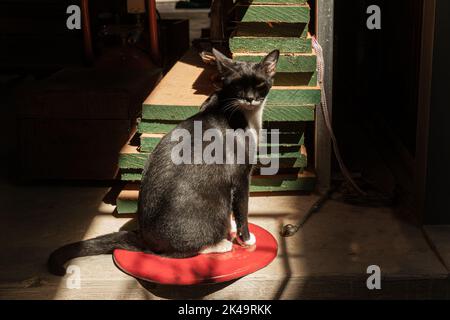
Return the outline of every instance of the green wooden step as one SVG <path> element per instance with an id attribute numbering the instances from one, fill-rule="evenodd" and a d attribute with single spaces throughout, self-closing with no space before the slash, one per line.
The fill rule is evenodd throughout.
<path id="1" fill-rule="evenodd" d="M 306 54 L 281 54 L 278 61 L 277 66 L 277 72 L 315 72 L 317 67 L 317 56 L 313 53 L 308 53 Z M 233 59 L 240 61 L 253 62 L 257 63 L 260 62 L 266 53 L 238 53 L 233 55 Z M 269 51 L 267 50 L 262 52 Z"/>
<path id="2" fill-rule="evenodd" d="M 232 53 L 261 52 L 269 52 L 276 49 L 280 50 L 281 53 L 310 53 L 312 50 L 312 42 L 310 38 L 274 37 L 250 37 L 234 36 L 230 38 L 229 43 L 230 49 Z"/>
<path id="3" fill-rule="evenodd" d="M 312 53 L 312 41 L 311 37 L 308 33 L 308 29 L 306 24 L 300 24 L 278 23 L 273 24 L 259 23 L 240 23 L 229 39 L 229 46 L 232 53 L 237 53 L 268 52 L 277 49 L 282 53 Z"/>
<path id="4" fill-rule="evenodd" d="M 288 86 L 277 86 L 276 89 L 271 89 L 268 95 L 266 106 L 264 112 L 264 121 L 313 121 L 315 105 L 320 104 L 321 94 L 320 87 Z M 200 105 L 161 105 L 144 103 L 142 111 L 142 119 L 147 120 L 184 120 L 192 116 L 198 112 Z"/>
<path id="5" fill-rule="evenodd" d="M 161 140 L 163 135 L 160 136 L 162 137 L 151 136 L 144 134 L 140 136 L 140 152 L 152 152 Z"/>
<path id="6" fill-rule="evenodd" d="M 295 72 L 297 73 L 289 72 L 278 72 L 275 77 L 274 82 L 274 86 L 280 87 L 281 86 L 287 87 L 304 86 L 317 87 L 318 85 L 317 71 L 313 72 Z"/>
<path id="7" fill-rule="evenodd" d="M 288 90 L 276 93 L 277 100 L 280 105 L 267 105 L 264 112 L 263 119 L 265 121 L 270 121 L 274 122 L 279 121 L 313 121 L 315 118 L 315 105 L 320 99 L 320 91 L 311 90 L 310 92 L 304 92 L 296 90 Z M 144 104 L 142 112 L 142 119 L 147 120 L 182 121 L 198 113 L 199 109 L 198 107 L 186 106 L 167 106 L 145 105 Z M 289 103 L 294 103 L 299 100 L 307 101 L 309 105 L 300 106 L 296 105 L 289 105 Z"/>
<path id="8" fill-rule="evenodd" d="M 124 170 L 120 170 L 120 179 L 121 181 L 133 183 L 141 181 L 142 175 L 141 171 L 139 171 L 135 169 L 122 169 Z M 305 167 L 301 168 L 283 168 L 281 166 L 279 170 L 280 174 L 285 173 L 300 173 L 304 172 L 306 168 Z M 256 167 L 254 170 L 255 173 L 260 172 L 260 168 Z"/>
<path id="9" fill-rule="evenodd" d="M 303 121 L 295 122 L 282 121 L 278 122 L 271 122 L 267 121 L 263 123 L 263 127 L 268 130 L 273 129 L 280 129 L 280 141 L 283 141 L 291 143 L 298 143 L 296 142 L 291 142 L 294 140 L 289 137 L 291 136 L 295 138 L 298 134 L 298 132 L 303 132 L 303 130 L 298 130 L 296 126 L 301 125 L 305 124 Z M 149 134 L 165 134 L 169 132 L 177 126 L 180 121 L 172 121 L 150 120 L 141 120 L 138 125 L 138 132 L 142 134 L 146 133 Z M 288 130 L 286 126 L 292 128 Z M 287 138 L 288 140 L 282 140 Z"/>
<path id="10" fill-rule="evenodd" d="M 201 106 L 190 106 L 186 105 L 186 106 L 179 105 L 175 106 L 169 105 L 146 105 L 144 104 L 142 108 L 142 120 L 169 120 L 173 121 L 175 120 L 179 121 L 184 120 L 198 113 Z"/>
<path id="11" fill-rule="evenodd" d="M 251 4 L 250 6 L 242 5 L 236 5 L 236 17 L 238 21 L 245 22 L 276 22 L 299 23 L 309 23 L 310 19 L 310 9 L 308 5 L 257 5 Z"/>
<path id="12" fill-rule="evenodd" d="M 229 44 L 231 52 L 235 53 L 240 52 L 267 52 L 276 49 L 280 50 L 282 53 L 287 52 L 297 52 L 312 53 L 312 39 L 308 32 L 308 24 L 302 23 L 239 23 L 229 39 Z M 294 47 L 288 45 L 292 39 Z M 266 45 L 265 41 L 269 41 Z M 286 44 L 283 44 L 285 39 Z"/>
<path id="13" fill-rule="evenodd" d="M 279 119 L 280 116 L 276 116 L 276 112 L 283 113 L 287 112 L 289 108 L 295 108 L 299 110 L 307 109 L 311 116 L 310 109 L 315 109 L 315 105 L 319 104 L 321 100 L 321 91 L 319 87 L 308 87 L 311 88 L 307 90 L 287 86 L 279 90 L 271 90 L 268 95 L 266 107 L 264 113 L 264 120 L 271 121 L 279 121 L 284 119 Z M 294 121 L 295 119 L 284 118 L 285 121 Z M 315 119 L 307 118 L 303 121 L 313 120 Z M 271 119 L 272 117 L 277 119 Z"/>
<path id="14" fill-rule="evenodd" d="M 242 4 L 274 4 L 278 5 L 283 4 L 307 4 L 308 0 L 242 0 L 238 2 Z"/>
<path id="15" fill-rule="evenodd" d="M 251 196 L 256 196 L 259 194 L 266 196 L 273 195 L 277 195 L 277 193 L 289 192 L 312 192 L 315 188 L 316 182 L 316 178 L 314 174 L 305 171 L 303 174 L 292 176 L 287 176 L 283 175 L 270 177 L 260 177 L 252 179 L 250 188 Z M 137 212 L 138 190 L 132 191 L 128 190 L 120 193 L 117 202 L 117 210 L 118 214 L 134 214 Z"/>
<path id="16" fill-rule="evenodd" d="M 269 153 L 272 153 L 272 149 L 276 146 L 280 149 L 281 152 L 291 152 L 298 151 L 304 143 L 304 134 L 299 134 L 299 137 L 294 138 L 289 142 L 281 141 L 277 144 L 267 143 L 260 143 L 260 146 L 263 146 L 267 148 Z M 160 142 L 163 135 L 153 135 L 143 134 L 140 138 L 140 152 L 152 152 L 159 142 Z M 268 142 L 270 142 L 270 137 L 268 137 Z"/>
<path id="17" fill-rule="evenodd" d="M 179 122 L 180 121 L 171 121 L 173 122 L 165 121 L 167 122 L 161 121 L 151 121 L 141 120 L 138 124 L 138 132 L 141 133 L 145 133 L 156 134 L 161 133 L 165 134 L 169 132 L 176 127 Z"/>
<path id="18" fill-rule="evenodd" d="M 120 180 L 122 181 L 126 181 L 133 182 L 140 181 L 142 177 L 142 173 L 138 172 L 133 172 L 121 170 L 120 175 Z"/>
<path id="19" fill-rule="evenodd" d="M 315 187 L 316 179 L 314 175 L 307 174 L 303 174 L 295 178 L 275 179 L 268 176 L 267 178 L 259 178 L 251 180 L 251 186 L 250 191 L 254 193 L 279 192 L 306 191 L 313 191 Z"/>
<path id="20" fill-rule="evenodd" d="M 125 200 L 117 199 L 116 202 L 116 210 L 119 215 L 132 214 L 136 214 L 138 210 L 138 201 L 136 200 Z"/>
<path id="21" fill-rule="evenodd" d="M 307 165 L 307 158 L 306 154 L 301 153 L 298 151 L 294 152 L 288 152 L 276 154 L 258 155 L 258 159 L 279 159 L 279 163 L 280 167 L 289 168 L 305 168 Z M 132 169 L 143 169 L 146 161 L 150 153 L 144 152 L 128 152 L 126 153 L 121 153 L 119 156 L 119 168 L 127 170 Z"/>
<path id="22" fill-rule="evenodd" d="M 122 169 L 137 169 L 142 170 L 149 155 L 149 153 L 143 152 L 137 152 L 133 153 L 121 153 L 119 156 L 119 168 Z"/>
<path id="23" fill-rule="evenodd" d="M 233 33 L 234 36 L 243 37 L 283 37 L 306 38 L 310 37 L 309 32 L 308 23 L 277 23 L 269 22 L 271 23 L 251 22 L 238 22 L 236 27 Z"/>
<path id="24" fill-rule="evenodd" d="M 301 146 L 300 144 L 276 144 L 278 145 L 270 144 L 260 144 L 260 147 L 263 147 L 267 149 L 267 153 L 271 154 L 280 153 L 285 153 L 283 154 L 298 152 Z M 151 153 L 160 141 L 160 139 L 152 138 L 141 138 L 140 152 L 147 153 Z"/>

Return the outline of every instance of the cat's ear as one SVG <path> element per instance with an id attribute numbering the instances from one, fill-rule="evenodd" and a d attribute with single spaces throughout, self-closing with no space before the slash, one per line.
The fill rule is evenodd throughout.
<path id="1" fill-rule="evenodd" d="M 261 65 L 263 68 L 266 74 L 270 77 L 274 77 L 274 76 L 276 72 L 276 66 L 279 58 L 279 54 L 280 54 L 279 50 L 274 50 L 271 52 L 262 60 Z"/>
<path id="2" fill-rule="evenodd" d="M 214 48 L 213 47 L 212 52 L 216 60 L 217 67 L 220 74 L 224 74 L 228 72 L 235 72 L 235 66 L 236 66 L 235 62 L 231 59 L 227 57 L 219 51 Z"/>

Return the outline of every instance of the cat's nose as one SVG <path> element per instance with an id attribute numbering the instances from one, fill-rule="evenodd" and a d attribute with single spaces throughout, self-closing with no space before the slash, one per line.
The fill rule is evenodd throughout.
<path id="1" fill-rule="evenodd" d="M 247 97 L 245 98 L 247 102 L 252 103 L 254 101 L 254 97 Z"/>

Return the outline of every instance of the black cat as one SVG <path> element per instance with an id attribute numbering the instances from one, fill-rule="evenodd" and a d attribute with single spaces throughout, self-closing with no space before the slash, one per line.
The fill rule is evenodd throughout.
<path id="1" fill-rule="evenodd" d="M 211 96 L 203 105 L 199 113 L 180 123 L 175 129 L 165 136 L 150 155 L 144 168 L 140 191 L 138 210 L 138 219 L 139 229 L 135 231 L 122 231 L 66 245 L 56 250 L 50 255 L 48 263 L 50 272 L 59 275 L 65 275 L 64 264 L 69 260 L 76 257 L 111 253 L 117 248 L 155 253 L 161 255 L 180 258 L 194 256 L 200 253 L 223 252 L 232 250 L 232 244 L 228 238 L 232 228 L 231 211 L 235 218 L 238 238 L 243 245 L 253 245 L 256 240 L 248 228 L 248 206 L 250 177 L 253 166 L 250 162 L 227 164 L 208 164 L 195 162 L 196 154 L 187 155 L 194 164 L 175 164 L 172 157 L 173 150 L 179 143 L 174 137 L 174 133 L 182 131 L 194 135 L 194 126 L 201 123 L 203 133 L 210 128 L 219 131 L 225 136 L 226 130 L 253 129 L 257 134 L 252 136 L 257 139 L 262 123 L 262 115 L 266 98 L 272 85 L 279 54 L 278 50 L 271 52 L 259 63 L 241 62 L 233 61 L 214 49 L 213 51 L 222 80 L 222 88 Z M 204 141 L 199 141 L 203 151 L 208 144 Z M 224 147 L 225 156 L 230 150 Z M 193 146 L 195 141 L 188 142 Z M 246 147 L 247 154 L 250 149 Z"/>

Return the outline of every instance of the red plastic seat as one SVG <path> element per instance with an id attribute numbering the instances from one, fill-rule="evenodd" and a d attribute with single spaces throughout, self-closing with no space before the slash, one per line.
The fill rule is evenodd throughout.
<path id="1" fill-rule="evenodd" d="M 203 254 L 190 258 L 180 259 L 168 258 L 146 253 L 129 251 L 118 249 L 114 251 L 113 258 L 116 266 L 126 273 L 136 278 L 151 282 L 170 285 L 190 285 L 206 283 L 218 283 L 233 280 L 245 276 L 263 268 L 273 261 L 277 254 L 278 247 L 276 239 L 266 230 L 254 224 L 249 224 L 249 228 L 256 238 L 256 244 L 251 247 L 243 247 L 238 244 L 234 244 L 232 252 L 209 254 Z"/>

